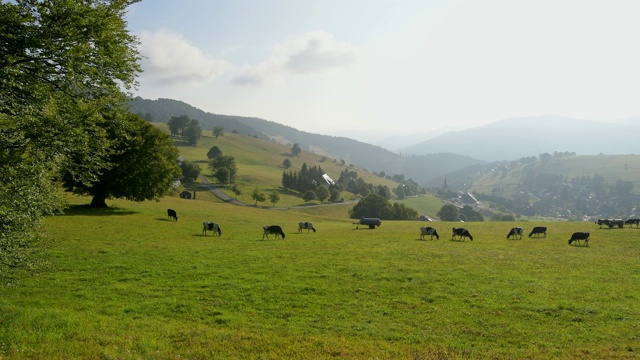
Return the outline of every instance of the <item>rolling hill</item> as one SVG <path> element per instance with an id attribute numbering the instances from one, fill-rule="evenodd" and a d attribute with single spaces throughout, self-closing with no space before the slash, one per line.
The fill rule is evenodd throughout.
<path id="1" fill-rule="evenodd" d="M 165 122 L 173 116 L 186 115 L 193 119 L 198 119 L 205 133 L 209 132 L 214 126 L 223 126 L 226 132 L 235 132 L 273 141 L 288 146 L 298 143 L 304 150 L 336 159 L 369 171 L 379 173 L 383 172 L 388 175 L 400 174 L 422 185 L 435 178 L 465 167 L 484 162 L 471 156 L 457 155 L 448 150 L 432 154 L 404 156 L 377 146 L 365 143 L 344 137 L 337 137 L 310 133 L 298 130 L 294 128 L 260 118 L 210 114 L 183 102 L 169 99 L 147 100 L 138 97 L 131 101 L 131 112 L 137 113 L 150 120 Z"/>
<path id="2" fill-rule="evenodd" d="M 537 116 L 507 119 L 483 126 L 444 134 L 432 139 L 397 150 L 402 153 L 421 155 L 446 151 L 477 158 L 488 162 L 506 160 L 513 160 L 530 156 L 537 156 L 542 153 L 548 153 L 569 151 L 582 155 L 597 155 L 640 154 L 640 144 L 637 140 L 640 129 L 640 121 L 628 119 L 618 123 L 608 123 L 575 119 L 557 116 Z"/>

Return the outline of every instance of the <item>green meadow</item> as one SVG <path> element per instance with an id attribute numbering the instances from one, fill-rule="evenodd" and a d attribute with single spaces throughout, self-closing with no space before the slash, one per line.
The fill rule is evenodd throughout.
<path id="1" fill-rule="evenodd" d="M 544 223 L 522 222 L 464 223 L 474 237 L 474 241 L 451 241 L 451 228 L 461 223 L 402 221 L 384 221 L 378 229 L 354 228 L 346 205 L 280 210 L 243 207 L 217 202 L 166 197 L 157 202 L 134 203 L 115 199 L 109 209 L 87 209 L 88 198 L 69 197 L 69 209 L 63 214 L 45 219 L 44 234 L 53 244 L 47 251 L 48 266 L 0 288 L 0 359 L 205 359 L 272 359 L 293 358 L 316 359 L 428 359 L 435 358 L 486 359 L 571 359 L 582 358 L 633 359 L 640 355 L 640 229 L 600 229 L 593 223 L 548 222 L 548 237 L 538 239 L 506 240 L 509 228 L 520 224 L 526 230 Z M 279 224 L 284 228 L 286 239 L 262 239 L 262 225 Z M 590 246 L 568 246 L 567 241 L 573 231 L 591 231 Z M 419 227 L 429 224 L 439 229 L 440 240 L 419 240 Z M 204 220 L 219 222 L 223 236 L 201 235 Z M 319 232 L 297 233 L 297 221 L 312 221 Z M 166 208 L 176 209 L 180 220 L 173 222 L 166 217 Z"/>

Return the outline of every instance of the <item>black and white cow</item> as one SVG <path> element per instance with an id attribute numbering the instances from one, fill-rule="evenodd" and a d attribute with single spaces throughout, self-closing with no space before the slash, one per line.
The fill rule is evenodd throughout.
<path id="1" fill-rule="evenodd" d="M 420 227 L 420 239 L 424 240 L 427 235 L 431 236 L 431 238 L 432 240 L 435 235 L 436 239 L 439 239 L 439 236 L 435 228 L 431 227 Z"/>
<path id="2" fill-rule="evenodd" d="M 220 237 L 222 233 L 221 228 L 219 224 L 212 222 L 206 221 L 204 222 L 203 223 L 203 228 L 202 232 L 206 237 L 206 232 L 208 231 L 212 231 L 214 236 L 216 236 L 216 232 Z"/>
<path id="3" fill-rule="evenodd" d="M 541 233 L 542 234 L 546 237 L 547 227 L 541 226 L 538 226 L 534 227 L 528 236 L 531 238 L 534 235 L 536 235 L 536 237 L 539 237 Z"/>
<path id="4" fill-rule="evenodd" d="M 168 209 L 167 212 L 168 217 L 173 220 L 178 221 L 178 217 L 176 211 L 172 209 Z"/>
<path id="5" fill-rule="evenodd" d="M 599 219 L 595 222 L 601 229 L 602 225 L 604 225 L 609 226 L 610 222 L 610 220 L 606 219 Z"/>
<path id="6" fill-rule="evenodd" d="M 507 240 L 508 239 L 511 237 L 512 237 L 515 239 L 517 237 L 519 237 L 521 240 L 523 235 L 524 229 L 521 227 L 515 227 L 511 229 L 507 236 Z"/>
<path id="7" fill-rule="evenodd" d="M 267 241 L 269 238 L 269 234 L 275 234 L 275 236 L 276 240 L 279 236 L 281 236 L 283 240 L 285 238 L 285 234 L 280 226 L 276 225 L 266 225 L 268 226 L 263 226 L 263 241 L 266 235 Z"/>
<path id="8" fill-rule="evenodd" d="M 629 225 L 629 227 L 634 224 L 638 227 L 640 227 L 640 218 L 631 218 L 625 221 L 626 226 L 627 225 Z"/>
<path id="9" fill-rule="evenodd" d="M 568 242 L 568 244 L 573 244 L 571 243 L 575 242 L 580 245 L 580 241 L 583 241 L 583 245 L 587 247 L 589 239 L 590 233 L 588 232 L 574 232 Z"/>
<path id="10" fill-rule="evenodd" d="M 309 230 L 313 230 L 314 234 L 316 231 L 316 230 L 311 222 L 299 222 L 298 232 L 301 234 L 303 229 L 307 229 L 309 233 Z"/>
<path id="11" fill-rule="evenodd" d="M 463 237 L 466 237 L 473 241 L 473 237 L 466 228 L 452 228 L 453 231 L 452 240 L 456 239 L 456 236 L 459 236 L 459 238 L 461 241 Z"/>

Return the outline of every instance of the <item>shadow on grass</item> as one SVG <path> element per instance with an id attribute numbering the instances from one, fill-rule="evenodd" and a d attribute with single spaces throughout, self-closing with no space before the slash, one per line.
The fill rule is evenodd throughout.
<path id="1" fill-rule="evenodd" d="M 133 215 L 139 212 L 129 210 L 125 210 L 121 208 L 116 207 L 100 208 L 94 208 L 87 204 L 83 205 L 72 205 L 68 208 L 67 208 L 62 212 L 55 215 L 60 216 L 116 216 Z"/>

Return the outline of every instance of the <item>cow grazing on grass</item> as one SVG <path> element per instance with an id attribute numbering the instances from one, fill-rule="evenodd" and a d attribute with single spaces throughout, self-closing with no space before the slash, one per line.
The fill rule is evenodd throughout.
<path id="1" fill-rule="evenodd" d="M 583 245 L 587 247 L 589 239 L 590 233 L 588 232 L 574 232 L 568 242 L 568 244 L 573 244 L 571 243 L 575 242 L 579 245 L 581 240 L 582 242 L 583 240 Z"/>
<path id="2" fill-rule="evenodd" d="M 536 235 L 536 237 L 539 237 L 541 233 L 542 234 L 546 237 L 547 227 L 541 226 L 538 226 L 534 227 L 528 236 L 531 238 L 534 235 Z"/>
<path id="3" fill-rule="evenodd" d="M 314 234 L 316 231 L 316 230 L 311 222 L 299 222 L 298 232 L 301 234 L 303 229 L 307 229 L 309 233 L 309 230 L 313 230 Z"/>
<path id="4" fill-rule="evenodd" d="M 178 217 L 176 211 L 172 209 L 168 209 L 167 212 L 168 217 L 173 220 L 178 221 Z"/>
<path id="5" fill-rule="evenodd" d="M 216 232 L 220 237 L 222 233 L 221 228 L 219 224 L 212 222 L 206 221 L 204 222 L 203 223 L 203 228 L 202 232 L 206 237 L 206 232 L 208 231 L 212 231 L 214 236 L 216 236 Z"/>
<path id="6" fill-rule="evenodd" d="M 473 237 L 466 228 L 454 228 L 452 229 L 453 231 L 452 240 L 456 239 L 456 236 L 460 237 L 459 238 L 459 240 L 462 240 L 463 237 L 466 237 L 473 241 Z"/>
<path id="7" fill-rule="evenodd" d="M 611 220 L 605 219 L 599 219 L 595 222 L 601 229 L 602 225 L 610 226 L 609 225 L 609 221 Z"/>
<path id="8" fill-rule="evenodd" d="M 283 240 L 285 238 L 285 234 L 280 226 L 276 225 L 268 225 L 263 227 L 263 241 L 266 235 L 267 240 L 269 240 L 269 234 L 275 234 L 275 236 L 276 240 L 279 236 L 281 236 Z"/>
<path id="9" fill-rule="evenodd" d="M 517 237 L 519 237 L 521 240 L 523 235 L 524 229 L 521 227 L 515 227 L 511 229 L 507 236 L 507 240 L 508 239 L 511 237 L 512 237 L 515 239 Z"/>
<path id="10" fill-rule="evenodd" d="M 629 225 L 629 227 L 634 224 L 638 227 L 640 227 L 640 218 L 631 218 L 625 221 L 626 226 L 627 225 Z"/>
<path id="11" fill-rule="evenodd" d="M 431 227 L 420 227 L 420 239 L 424 240 L 427 235 L 431 236 L 431 238 L 432 240 L 435 235 L 436 239 L 439 239 L 439 236 L 435 228 Z"/>

